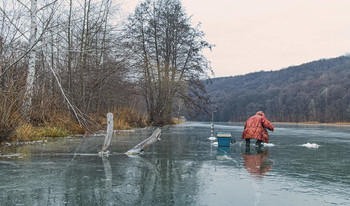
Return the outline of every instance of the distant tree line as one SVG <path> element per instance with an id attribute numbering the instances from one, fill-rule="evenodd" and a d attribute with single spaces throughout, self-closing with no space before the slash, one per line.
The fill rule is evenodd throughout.
<path id="1" fill-rule="evenodd" d="M 151 124 L 165 124 L 171 122 L 172 117 L 184 112 L 193 113 L 203 109 L 208 100 L 204 92 L 204 85 L 201 81 L 211 69 L 209 63 L 201 51 L 212 46 L 204 40 L 204 34 L 198 26 L 192 26 L 190 17 L 186 14 L 179 0 L 148 0 L 141 2 L 128 19 L 123 19 L 120 12 L 119 2 L 110 0 L 83 0 L 79 1 L 71 0 L 64 1 L 50 0 L 31 0 L 11 1 L 1 0 L 0 7 L 0 136 L 8 135 L 22 122 L 38 125 L 49 122 L 55 122 L 60 115 L 69 116 L 80 124 L 87 127 L 91 114 L 103 114 L 123 107 L 127 107 L 137 111 Z"/>
<path id="2" fill-rule="evenodd" d="M 277 71 L 263 72 L 257 72 L 241 76 L 218 78 L 212 79 L 212 84 L 207 84 L 207 90 L 210 95 L 213 105 L 217 105 L 217 110 L 214 114 L 214 121 L 246 121 L 246 119 L 260 110 L 264 111 L 271 121 L 292 122 L 304 122 L 308 121 L 329 122 L 350 122 L 350 57 L 346 56 L 336 58 L 320 60 L 298 66 L 294 66 Z M 207 115 L 202 115 L 196 120 L 208 120 L 212 118 Z"/>

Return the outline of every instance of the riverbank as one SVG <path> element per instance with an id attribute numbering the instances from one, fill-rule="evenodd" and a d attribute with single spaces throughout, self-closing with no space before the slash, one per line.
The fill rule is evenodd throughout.
<path id="1" fill-rule="evenodd" d="M 105 130 L 107 122 L 105 114 L 91 114 L 85 117 L 84 126 L 78 123 L 72 115 L 63 111 L 61 112 L 53 112 L 45 118 L 41 117 L 34 118 L 28 123 L 23 119 L 19 119 L 14 122 L 6 122 L 0 125 L 0 142 L 5 143 L 24 142 L 28 142 L 40 140 L 45 140 L 52 137 L 66 137 L 70 136 L 91 134 L 101 130 Z M 141 114 L 136 110 L 126 107 L 115 109 L 112 113 L 114 114 L 113 124 L 114 130 L 127 130 L 149 126 L 147 120 L 147 116 Z"/>

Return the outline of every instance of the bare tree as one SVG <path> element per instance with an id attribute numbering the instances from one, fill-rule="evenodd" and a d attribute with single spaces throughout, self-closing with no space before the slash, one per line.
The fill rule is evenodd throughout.
<path id="1" fill-rule="evenodd" d="M 129 51 L 134 54 L 131 63 L 138 75 L 140 84 L 144 90 L 144 95 L 149 114 L 150 120 L 156 124 L 165 124 L 171 122 L 172 113 L 174 108 L 174 103 L 177 98 L 183 99 L 186 106 L 193 111 L 204 108 L 205 103 L 208 100 L 204 94 L 203 77 L 207 77 L 207 71 L 212 71 L 209 63 L 202 53 L 203 49 L 209 48 L 213 47 L 203 39 L 205 34 L 198 27 L 192 27 L 190 18 L 186 14 L 183 9 L 180 1 L 162 0 L 147 0 L 136 8 L 134 13 L 129 19 L 125 36 L 125 44 Z"/>
<path id="2" fill-rule="evenodd" d="M 14 37 L 27 39 L 29 42 L 27 51 L 11 64 L 4 70 L 3 69 L 0 78 L 2 77 L 5 72 L 6 72 L 20 61 L 26 56 L 29 55 L 28 71 L 26 84 L 23 102 L 22 107 L 23 114 L 29 118 L 29 115 L 32 103 L 33 92 L 35 75 L 36 57 L 36 47 L 39 41 L 49 25 L 50 19 L 52 15 L 46 21 L 45 27 L 43 27 L 41 35 L 37 39 L 37 34 L 38 28 L 37 19 L 38 11 L 42 10 L 50 5 L 52 5 L 58 0 L 55 0 L 45 5 L 38 10 L 37 0 L 30 0 L 30 8 L 24 3 L 19 0 L 16 1 L 30 13 L 30 27 L 29 38 L 26 37 L 26 32 L 25 27 L 17 26 L 16 22 L 12 19 L 9 16 L 4 9 L 1 8 L 3 15 L 7 18 L 11 25 L 15 28 L 16 32 L 14 34 L 18 32 L 21 36 L 14 35 Z M 18 19 L 23 17 L 19 16 Z"/>

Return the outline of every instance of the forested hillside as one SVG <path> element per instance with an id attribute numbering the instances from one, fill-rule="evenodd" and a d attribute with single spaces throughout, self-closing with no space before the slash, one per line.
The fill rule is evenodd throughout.
<path id="1" fill-rule="evenodd" d="M 271 121 L 296 122 L 314 121 L 325 122 L 350 122 L 350 57 L 346 56 L 336 58 L 320 60 L 298 66 L 294 66 L 277 71 L 251 73 L 246 75 L 241 76 L 218 78 L 213 79 L 211 84 L 207 84 L 207 90 L 211 97 L 214 105 L 217 105 L 217 110 L 214 114 L 214 121 L 244 121 L 259 110 L 263 110 Z M 202 115 L 201 120 L 208 120 L 212 117 Z"/>

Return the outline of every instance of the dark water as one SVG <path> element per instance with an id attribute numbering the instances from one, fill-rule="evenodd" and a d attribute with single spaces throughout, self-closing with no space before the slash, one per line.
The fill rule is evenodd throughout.
<path id="1" fill-rule="evenodd" d="M 151 134 L 153 130 L 136 130 L 135 132 L 121 133 L 113 137 L 111 149 L 112 153 L 108 158 L 96 155 L 102 146 L 104 136 L 95 136 L 80 138 L 53 139 L 46 143 L 21 146 L 16 148 L 0 147 L 0 205 L 182 205 L 340 205 L 350 205 L 350 127 L 326 126 L 275 125 L 275 132 L 269 134 L 271 143 L 258 150 L 252 145 L 248 150 L 239 138 L 243 129 L 242 124 L 216 123 L 214 132 L 223 131 L 231 131 L 237 142 L 229 147 L 216 147 L 207 139 L 210 135 L 210 123 L 193 123 L 162 128 L 162 140 L 148 147 L 142 156 L 129 157 L 123 154 Z M 316 143 L 319 148 L 310 148 L 302 146 L 307 143 Z"/>

